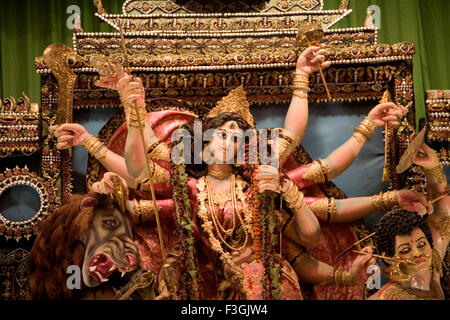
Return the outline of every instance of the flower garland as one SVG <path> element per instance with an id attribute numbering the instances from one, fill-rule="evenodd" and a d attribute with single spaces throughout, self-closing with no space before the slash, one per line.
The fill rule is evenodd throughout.
<path id="1" fill-rule="evenodd" d="M 186 173 L 184 163 L 176 165 L 171 161 L 171 180 L 173 187 L 173 198 L 175 207 L 177 231 L 180 238 L 181 264 L 187 272 L 183 272 L 182 276 L 180 292 L 180 298 L 182 299 L 199 300 L 198 273 L 196 266 L 193 231 L 194 231 L 194 223 L 191 217 L 191 206 L 188 194 L 188 176 Z M 181 155 L 180 159 L 182 159 L 182 150 L 180 150 Z"/>

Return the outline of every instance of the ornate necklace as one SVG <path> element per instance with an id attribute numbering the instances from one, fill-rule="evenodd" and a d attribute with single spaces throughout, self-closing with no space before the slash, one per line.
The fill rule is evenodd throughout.
<path id="1" fill-rule="evenodd" d="M 405 294 L 411 295 L 424 300 L 445 300 L 445 298 L 442 291 L 440 290 L 439 286 L 433 278 L 430 283 L 430 291 L 433 293 L 432 296 L 424 296 L 420 295 L 417 291 L 410 288 L 404 287 L 399 284 L 398 286 L 403 292 Z"/>
<path id="2" fill-rule="evenodd" d="M 230 167 L 229 171 L 221 171 L 211 168 L 211 166 L 208 166 L 208 175 L 218 179 L 221 180 L 222 180 L 232 175 L 232 168 Z"/>
<path id="3" fill-rule="evenodd" d="M 228 244 L 222 236 L 220 230 L 216 230 L 218 226 L 215 225 L 213 215 L 215 215 L 214 207 L 211 208 L 212 197 L 210 192 L 208 192 L 207 181 L 207 177 L 201 177 L 196 185 L 199 192 L 197 195 L 197 199 L 199 200 L 198 213 L 203 222 L 202 227 L 207 232 L 212 249 L 220 254 L 220 259 L 231 267 L 236 271 L 242 271 L 242 269 L 233 263 L 232 258 L 230 253 L 225 251 L 222 245 L 223 244 L 231 250 L 237 250 L 242 248 L 235 248 Z M 242 218 L 240 213 L 237 212 L 236 200 L 238 197 L 242 204 L 245 204 L 246 198 L 243 189 L 243 184 L 240 180 L 239 183 L 235 183 L 232 192 L 233 209 L 241 223 L 246 237 L 245 244 L 247 241 L 251 234 L 251 230 L 252 218 L 251 213 L 245 205 L 243 207 L 244 218 Z"/>

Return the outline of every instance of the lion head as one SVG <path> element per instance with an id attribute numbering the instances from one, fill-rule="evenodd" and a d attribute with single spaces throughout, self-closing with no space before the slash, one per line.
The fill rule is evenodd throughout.
<path id="1" fill-rule="evenodd" d="M 91 192 L 87 195 L 74 195 L 55 212 L 44 220 L 39 233 L 32 247 L 29 286 L 29 295 L 31 299 L 74 299 L 81 298 L 90 287 L 94 287 L 106 281 L 116 270 L 124 273 L 129 271 L 137 264 L 139 255 L 137 248 L 133 241 L 129 218 L 121 213 L 116 203 L 108 196 Z M 65 285 L 68 277 L 67 268 L 72 265 L 81 266 L 83 282 L 81 290 L 71 290 Z"/>

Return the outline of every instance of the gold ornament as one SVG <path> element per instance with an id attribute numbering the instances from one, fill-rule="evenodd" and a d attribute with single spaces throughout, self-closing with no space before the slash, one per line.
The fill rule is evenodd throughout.
<path id="1" fill-rule="evenodd" d="M 413 164 L 415 157 L 416 156 L 424 141 L 426 130 L 426 125 L 420 132 L 413 140 L 410 144 L 407 149 L 402 156 L 397 166 L 396 167 L 396 172 L 399 174 L 407 170 Z"/>
<path id="2" fill-rule="evenodd" d="M 367 117 L 359 124 L 359 126 L 354 129 L 355 131 L 363 135 L 366 139 L 370 139 L 370 138 L 374 131 L 376 127 L 376 124 L 371 120 Z"/>
<path id="3" fill-rule="evenodd" d="M 424 169 L 424 171 L 427 175 L 431 175 L 432 176 L 436 179 L 439 184 L 447 183 L 447 179 L 444 172 L 443 166 L 440 164 L 435 167 L 431 169 Z"/>
<path id="4" fill-rule="evenodd" d="M 319 220 L 327 222 L 328 218 L 329 198 L 321 198 L 308 205 L 308 206 L 311 210 L 316 216 Z"/>
<path id="5" fill-rule="evenodd" d="M 231 91 L 227 96 L 223 97 L 211 111 L 207 114 L 206 118 L 212 118 L 216 117 L 222 113 L 226 112 L 230 112 L 235 113 L 242 117 L 251 127 L 254 127 L 254 120 L 249 110 L 250 105 L 246 97 L 246 94 L 242 86 L 239 86 Z"/>
<path id="6" fill-rule="evenodd" d="M 374 208 L 379 211 L 386 211 L 390 209 L 398 204 L 397 196 L 398 190 L 384 192 L 380 192 L 380 194 L 372 196 L 371 203 Z"/>
<path id="7" fill-rule="evenodd" d="M 211 168 L 211 166 L 208 166 L 208 175 L 218 179 L 221 180 L 222 180 L 232 175 L 232 169 L 230 166 L 228 171 L 221 171 Z"/>

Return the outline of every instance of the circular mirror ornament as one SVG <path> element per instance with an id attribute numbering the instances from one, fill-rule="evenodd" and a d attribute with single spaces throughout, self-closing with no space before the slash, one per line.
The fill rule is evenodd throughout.
<path id="1" fill-rule="evenodd" d="M 57 209 L 59 203 L 55 188 L 51 184 L 40 177 L 34 172 L 30 172 L 26 166 L 22 168 L 17 167 L 11 170 L 7 168 L 3 173 L 0 173 L 0 198 L 5 191 L 18 186 L 25 186 L 33 189 L 38 195 L 40 203 L 39 210 L 29 219 L 22 221 L 12 221 L 5 217 L 0 211 L 0 236 L 4 237 L 8 240 L 14 238 L 17 242 L 23 238 L 29 240 L 31 236 L 36 235 L 40 228 L 42 220 Z"/>

